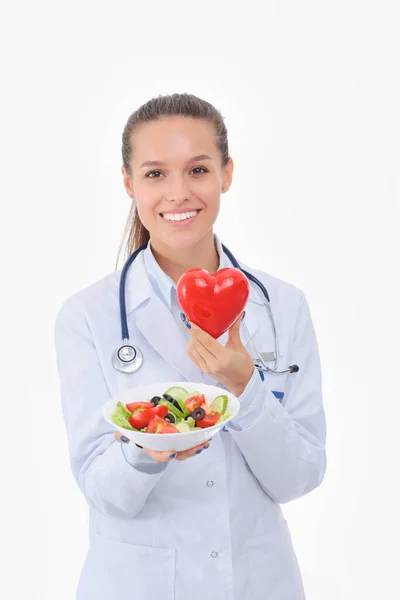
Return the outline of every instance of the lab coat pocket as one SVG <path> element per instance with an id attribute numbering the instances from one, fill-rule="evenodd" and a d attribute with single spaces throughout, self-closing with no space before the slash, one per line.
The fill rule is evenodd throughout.
<path id="1" fill-rule="evenodd" d="M 79 585 L 77 600 L 86 600 L 91 597 L 100 600 L 113 600 L 124 597 L 140 600 L 154 600 L 160 598 L 164 600 L 174 600 L 175 594 L 175 550 L 150 546 L 137 545 L 113 539 L 94 533 Z"/>
<path id="2" fill-rule="evenodd" d="M 249 539 L 246 544 L 249 564 L 250 578 L 253 594 L 253 600 L 295 600 L 304 600 L 300 575 L 294 554 L 289 532 L 279 529 L 268 534 Z"/>

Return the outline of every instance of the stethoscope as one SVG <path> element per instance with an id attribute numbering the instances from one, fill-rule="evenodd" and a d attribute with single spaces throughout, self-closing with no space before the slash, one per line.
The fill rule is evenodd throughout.
<path id="1" fill-rule="evenodd" d="M 147 247 L 147 242 L 134 252 L 127 260 L 121 272 L 119 291 L 119 295 L 121 326 L 123 345 L 112 354 L 112 362 L 115 369 L 120 372 L 127 374 L 133 373 L 139 369 L 143 361 L 143 355 L 140 349 L 129 343 L 129 332 L 127 323 L 126 300 L 125 293 L 127 273 L 130 267 L 140 252 Z M 260 373 L 261 378 L 264 380 L 263 371 L 276 374 L 295 373 L 299 371 L 298 365 L 293 365 L 284 370 L 278 370 L 278 358 L 279 354 L 278 339 L 268 291 L 265 287 L 255 276 L 241 268 L 238 262 L 226 246 L 222 245 L 222 249 L 228 257 L 235 268 L 239 269 L 248 279 L 257 285 L 262 292 L 264 297 L 264 301 L 273 332 L 274 342 L 274 352 L 262 354 L 257 349 L 248 331 L 245 321 L 242 321 L 248 338 L 254 351 L 257 355 L 257 359 L 254 364 Z M 274 363 L 274 367 L 272 368 L 265 364 L 265 360 L 269 360 L 270 356 Z"/>

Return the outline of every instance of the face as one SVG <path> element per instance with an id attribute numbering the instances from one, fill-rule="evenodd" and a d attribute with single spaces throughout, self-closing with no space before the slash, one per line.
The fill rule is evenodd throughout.
<path id="1" fill-rule="evenodd" d="M 233 163 L 231 159 L 226 167 L 222 167 L 220 152 L 216 145 L 216 136 L 214 126 L 206 121 L 179 117 L 174 117 L 143 124 L 133 134 L 132 160 L 131 164 L 132 176 L 129 178 L 123 166 L 124 183 L 126 190 L 136 203 L 139 216 L 144 226 L 148 229 L 153 245 L 161 246 L 166 245 L 172 248 L 185 248 L 195 245 L 211 232 L 220 208 L 220 194 L 229 189 L 232 177 Z"/>

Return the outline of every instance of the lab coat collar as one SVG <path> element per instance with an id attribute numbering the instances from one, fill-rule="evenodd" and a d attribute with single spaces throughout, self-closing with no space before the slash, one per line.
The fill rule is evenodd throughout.
<path id="1" fill-rule="evenodd" d="M 176 284 L 161 268 L 157 262 L 151 249 L 150 242 L 149 242 L 143 253 L 144 264 L 150 279 L 153 286 L 156 286 L 159 295 L 161 295 L 168 307 L 171 308 L 171 294 L 173 290 L 176 290 Z M 222 244 L 218 236 L 214 233 L 214 243 L 219 256 L 219 269 L 231 267 L 233 266 L 227 255 L 223 252 Z M 258 304 L 263 304 L 262 296 L 255 284 L 250 284 L 250 291 L 249 300 Z"/>

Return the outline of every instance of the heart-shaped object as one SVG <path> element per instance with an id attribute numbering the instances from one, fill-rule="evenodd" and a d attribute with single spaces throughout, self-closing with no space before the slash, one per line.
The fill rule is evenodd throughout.
<path id="1" fill-rule="evenodd" d="M 182 310 L 188 320 L 193 322 L 216 339 L 231 327 L 245 307 L 250 291 L 249 283 L 245 275 L 238 268 L 223 268 L 211 275 L 206 269 L 196 268 L 187 271 L 181 276 L 177 284 L 177 297 Z"/>

